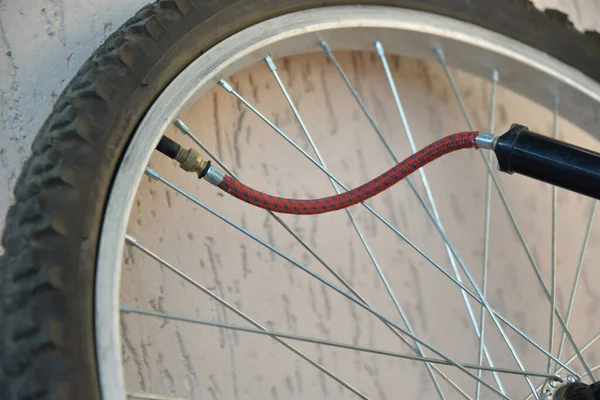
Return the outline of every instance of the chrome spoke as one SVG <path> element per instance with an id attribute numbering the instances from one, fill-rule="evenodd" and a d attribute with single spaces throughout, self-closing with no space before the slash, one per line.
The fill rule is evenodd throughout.
<path id="1" fill-rule="evenodd" d="M 244 105 L 248 106 L 251 110 L 271 127 L 281 136 L 296 149 L 301 152 L 304 156 L 322 171 L 336 183 L 345 190 L 348 192 L 349 188 L 328 170 L 325 168 L 282 131 L 255 108 L 251 105 L 224 80 L 220 80 L 221 87 L 223 87 L 241 101 Z M 451 275 L 448 275 L 445 270 L 423 251 L 417 246 L 388 221 L 377 212 L 368 204 L 364 202 L 360 204 L 368 209 L 372 214 L 410 246 L 429 262 L 433 264 L 437 268 L 452 279 Z"/>
<path id="2" fill-rule="evenodd" d="M 261 113 L 251 105 L 224 80 L 220 80 L 221 86 L 231 93 L 254 112 L 258 116 L 277 132 L 281 136 L 296 149 L 301 152 L 304 156 L 328 176 L 336 183 L 345 190 L 348 192 L 349 188 L 328 170 L 324 167 L 311 156 Z M 364 202 L 360 204 L 368 209 L 372 214 L 410 246 L 429 262 L 431 263 L 449 277 L 453 278 L 445 272 L 443 268 L 432 259 L 422 250 L 411 241 L 388 221 L 377 212 L 368 204 Z M 436 223 L 435 219 L 429 210 L 430 218 Z M 439 225 L 435 225 L 439 230 Z M 439 232 L 443 235 L 443 232 Z"/>
<path id="3" fill-rule="evenodd" d="M 297 240 L 331 273 L 354 295 L 361 301 L 368 305 L 370 305 L 365 298 L 361 295 L 338 273 L 323 260 L 320 256 L 281 219 L 274 212 L 266 211 L 275 219 Z M 183 122 L 178 120 L 174 123 L 183 133 L 187 135 L 220 166 L 229 174 L 235 177 L 231 170 L 218 158 L 194 135 L 191 132 Z M 402 336 L 392 327 L 388 325 L 398 337 L 405 341 L 407 345 L 411 346 L 409 342 Z"/>
<path id="4" fill-rule="evenodd" d="M 230 324 L 175 315 L 170 313 L 143 310 L 123 305 L 120 308 L 121 312 L 154 317 L 207 326 L 228 329 L 248 333 L 288 339 L 357 351 L 428 363 L 434 363 L 447 366 L 451 365 L 448 361 L 440 359 L 419 356 L 353 345 L 323 339 L 279 332 L 261 330 Z M 526 375 L 551 379 L 556 379 L 555 375 L 549 374 L 515 370 L 503 368 L 494 368 L 478 365 L 465 363 L 461 363 L 465 368 L 477 370 L 494 371 L 500 373 L 519 375 L 527 374 Z"/>
<path id="5" fill-rule="evenodd" d="M 492 166 L 485 156 L 484 152 L 480 148 L 480 154 L 486 166 L 509 217 L 536 275 L 538 281 L 544 292 L 547 299 L 550 300 L 550 293 L 544 282 L 538 267 L 520 229 L 508 202 L 508 200 L 501 186 L 499 181 L 493 172 Z M 469 116 L 461 96 L 446 63 L 442 50 L 438 47 L 435 52 L 448 80 L 457 101 L 462 111 L 469 128 L 473 129 L 471 118 Z M 563 319 L 559 311 L 555 308 L 555 315 L 565 335 L 586 371 L 590 375 L 588 367 L 565 324 Z M 575 371 L 573 374 L 578 375 Z"/>
<path id="6" fill-rule="evenodd" d="M 423 169 L 420 169 L 421 176 L 430 202 L 434 210 L 435 216 L 431 215 L 424 202 L 412 182 L 409 182 L 429 215 L 432 221 L 436 226 L 446 245 L 446 249 L 452 265 L 455 269 L 455 273 L 459 274 L 453 259 L 456 258 L 461 268 L 478 295 L 482 299 L 484 306 L 488 311 L 493 321 L 518 365 L 521 370 L 525 370 L 524 366 L 516 350 L 497 319 L 493 314 L 486 299 L 464 264 L 457 254 L 456 249 L 452 247 L 444 231 L 435 207 L 435 203 L 424 173 Z M 385 57 L 381 43 L 377 42 L 377 50 L 383 63 L 388 80 L 393 92 L 394 98 L 402 120 L 403 124 L 408 136 L 412 151 L 416 152 L 416 147 L 414 143 L 409 125 L 406 117 Z M 465 293 L 463 292 L 464 299 L 471 316 L 476 331 L 477 325 L 470 305 Z M 525 378 L 532 391 L 536 390 L 529 378 Z M 397 164 L 398 161 L 390 147 L 386 146 Z M 379 137 L 385 142 L 383 135 Z M 460 279 L 458 274 L 457 279 Z"/>
<path id="7" fill-rule="evenodd" d="M 411 129 L 403 107 L 381 42 L 377 41 L 375 44 L 377 52 L 380 58 L 391 90 L 413 153 L 417 151 Z M 380 139 L 395 163 L 399 162 L 398 158 L 370 115 L 356 91 L 349 81 L 336 59 L 325 43 L 324 48 L 353 95 L 368 118 Z M 439 224 L 439 229 L 443 230 L 442 224 L 430 186 L 423 167 L 419 171 L 423 185 L 433 212 L 433 217 L 421 195 L 414 185 L 411 178 L 407 176 L 407 181 L 411 189 L 429 216 Z M 442 235 L 448 257 L 453 269 L 455 275 L 458 281 L 462 282 L 462 278 L 453 255 L 456 251 L 450 243 Z M 480 337 L 480 333 L 478 329 L 473 310 L 465 292 L 461 291 L 462 296 L 475 331 L 478 337 Z M 493 374 L 499 389 L 503 393 L 505 393 L 503 386 L 497 374 Z M 486 347 L 484 345 L 484 351 L 489 364 L 493 367 L 494 365 Z"/>
<path id="8" fill-rule="evenodd" d="M 557 187 L 553 185 L 551 192 L 551 268 L 550 311 L 549 334 L 549 342 L 548 349 L 551 354 L 553 352 L 554 342 L 555 308 L 556 310 L 556 223 L 557 201 Z M 556 94 L 553 99 L 553 138 L 557 140 L 558 134 L 558 107 L 559 99 Z M 552 366 L 552 361 L 549 357 L 547 367 L 547 372 L 550 373 Z"/>
<path id="9" fill-rule="evenodd" d="M 590 214 L 582 247 L 579 258 L 575 276 L 573 286 L 569 300 L 565 323 L 568 328 L 571 319 L 572 311 L 575 297 L 580 279 L 586 253 L 592 229 L 598 202 L 594 200 L 592 205 Z M 565 336 L 563 332 L 557 355 L 557 359 L 561 359 L 565 341 Z M 591 370 L 592 374 L 595 371 Z"/>
<path id="10" fill-rule="evenodd" d="M 267 329 L 231 304 L 202 285 L 144 246 L 131 236 L 127 234 L 126 241 L 162 265 L 218 302 L 257 328 L 268 333 Z M 297 349 L 276 336 L 272 336 L 276 341 L 315 367 L 362 399 L 368 399 L 368 397 L 321 365 L 314 361 Z"/>
<path id="11" fill-rule="evenodd" d="M 367 303 L 357 291 L 333 268 L 318 255 L 315 250 L 286 224 L 278 215 L 271 211 L 266 212 L 272 217 L 288 232 L 322 265 L 345 287 L 358 298 L 362 301 Z M 227 173 L 232 176 L 238 178 L 228 166 L 221 161 L 218 157 L 199 140 L 181 120 L 177 119 L 174 123 L 177 128 L 183 133 L 189 137 L 214 161 Z"/>
<path id="12" fill-rule="evenodd" d="M 362 232 L 358 226 L 353 215 L 349 209 L 345 209 L 347 215 L 377 272 L 402 319 L 407 329 L 410 333 L 414 334 L 414 331 L 397 299 L 395 294 L 378 262 L 375 257 Z M 282 81 L 279 76 L 276 66 L 271 57 L 267 56 L 265 60 L 284 95 L 311 146 L 323 168 L 327 168 L 326 164 L 303 120 Z M 425 363 L 425 366 L 437 392 L 443 400 L 445 397 L 429 363 Z M 331 177 L 329 179 L 337 195 L 340 194 L 340 190 Z M 418 342 L 414 342 L 418 354 L 423 357 L 424 355 L 421 347 Z"/>
<path id="13" fill-rule="evenodd" d="M 487 294 L 487 280 L 489 261 L 489 240 L 490 228 L 491 206 L 491 179 L 489 171 L 486 177 L 486 191 L 485 204 L 484 227 L 483 260 L 482 285 L 482 291 L 484 298 Z M 499 73 L 497 69 L 493 69 L 492 74 L 489 113 L 489 132 L 493 133 L 495 129 L 495 113 L 496 91 L 499 78 Z M 480 314 L 480 329 L 478 359 L 478 364 L 482 365 L 483 361 L 485 326 L 485 310 L 482 306 Z M 476 384 L 476 400 L 479 400 L 481 387 L 478 381 Z M 489 162 L 492 158 L 493 150 L 489 150 L 487 156 Z M 481 369 L 479 375 L 481 378 Z"/>
<path id="14" fill-rule="evenodd" d="M 247 107 L 256 115 L 260 118 L 298 151 L 306 157 L 313 164 L 346 190 L 349 188 L 340 181 L 327 169 L 318 162 L 296 143 L 278 127 L 263 114 L 252 105 L 231 86 L 228 82 L 223 79 L 219 79 L 219 85 L 235 97 Z"/>
<path id="15" fill-rule="evenodd" d="M 399 96 L 398 91 L 386 58 L 384 49 L 382 43 L 378 41 L 375 44 L 377 52 L 380 58 L 391 90 L 413 153 L 417 151 L 413 136 Z M 395 163 L 400 162 L 389 144 L 379 129 L 375 124 L 368 111 L 356 91 L 347 78 L 331 51 L 326 47 L 326 52 L 336 67 L 363 111 L 367 115 L 380 139 Z M 423 167 L 419 172 L 432 210 L 429 211 L 425 202 L 413 183 L 411 178 L 407 176 L 407 182 L 415 195 L 430 217 L 432 212 L 436 222 L 441 230 L 444 230 L 442 224 L 430 186 Z M 450 243 L 443 236 L 447 254 L 457 280 L 462 282 L 462 278 L 453 255 L 456 251 Z M 477 336 L 481 338 L 480 330 L 478 330 L 474 313 L 471 305 L 465 292 L 461 291 L 462 296 L 470 318 Z M 503 393 L 505 393 L 503 386 L 497 374 L 493 374 L 499 389 Z M 484 350 L 489 365 L 493 367 L 494 364 L 488 352 L 487 347 L 484 346 Z M 480 389 L 479 381 L 476 388 Z"/>
<path id="16" fill-rule="evenodd" d="M 451 275 L 442 267 L 432 259 L 418 247 L 408 239 L 392 225 L 371 208 L 367 204 L 363 203 L 367 209 L 422 256 L 440 272 L 471 297 L 480 304 L 482 304 L 482 300 L 461 282 Z M 269 212 L 277 221 L 301 243 L 314 256 L 333 274 L 360 300 L 368 304 L 347 282 L 332 269 L 300 238 L 274 213 Z M 217 157 L 201 142 L 194 136 L 181 120 L 176 120 L 175 125 L 179 128 L 181 132 L 187 135 L 220 166 L 230 175 L 234 176 L 224 163 Z M 548 357 L 554 357 L 547 350 L 538 344 L 506 318 L 495 310 L 492 310 L 497 317 L 519 335 Z M 557 358 L 552 358 L 556 363 L 564 367 L 575 376 L 576 372 L 566 366 Z M 436 371 L 447 380 L 445 376 L 440 371 Z M 342 183 L 341 187 L 346 187 Z"/>
<path id="17" fill-rule="evenodd" d="M 328 45 L 325 41 L 321 41 L 320 44 L 323 50 L 333 64 L 348 88 L 349 88 L 352 95 L 368 120 L 375 130 L 380 137 L 382 137 L 381 133 L 378 128 L 374 120 L 351 83 L 343 71 L 341 67 Z"/>
<path id="18" fill-rule="evenodd" d="M 404 334 L 439 356 L 446 360 L 451 364 L 469 376 L 474 379 L 478 379 L 476 375 L 467 370 L 455 361 L 438 350 L 427 342 L 416 336 L 411 334 L 407 331 L 363 302 L 357 299 L 347 292 L 339 288 L 318 274 L 312 271 L 285 254 L 275 248 L 263 240 L 252 234 L 242 227 L 213 210 L 200 201 L 167 180 L 150 168 L 146 168 L 146 173 L 150 176 L 165 184 L 194 203 L 236 229 L 275 253 L 322 283 L 340 294 L 378 318 L 382 319 Z M 481 383 L 502 398 L 508 398 L 486 382 Z"/>
<path id="19" fill-rule="evenodd" d="M 278 222 L 307 250 L 355 296 L 366 304 L 371 305 L 359 293 L 332 268 L 300 237 L 282 220 L 275 213 L 268 211 L 269 214 Z M 232 176 L 236 175 L 198 139 L 182 121 L 178 119 L 174 123 L 181 132 L 187 135 L 225 171 Z M 469 400 L 471 398 L 445 374 L 435 366 L 431 366 L 435 371 L 464 397 Z M 392 326 L 385 321 L 381 320 L 392 332 L 412 349 L 416 352 L 418 350 Z"/>
<path id="20" fill-rule="evenodd" d="M 255 108 L 250 104 L 225 81 L 221 79 L 219 83 L 222 87 L 237 98 L 267 124 L 310 161 L 345 190 L 349 190 L 347 186 L 319 163 L 290 138 L 274 124 Z M 447 277 L 464 290 L 468 290 L 468 294 L 481 304 L 483 304 L 479 296 L 474 294 L 451 275 L 442 267 L 394 226 L 377 212 L 368 203 L 361 203 L 364 207 L 412 248 Z M 521 331 L 509 321 L 505 318 L 494 312 L 502 320 L 521 336 L 539 350 L 548 356 L 553 357 L 542 347 L 536 343 L 528 336 Z M 448 240 L 435 219 L 427 207 L 425 206 L 427 212 L 443 239 L 447 242 Z M 463 269 L 466 270 L 457 254 L 453 250 L 453 254 Z M 178 120 L 175 125 L 182 126 L 184 125 Z M 468 271 L 464 271 L 469 276 Z M 559 363 L 561 361 L 554 359 Z M 206 147 L 200 146 L 204 149 Z"/>

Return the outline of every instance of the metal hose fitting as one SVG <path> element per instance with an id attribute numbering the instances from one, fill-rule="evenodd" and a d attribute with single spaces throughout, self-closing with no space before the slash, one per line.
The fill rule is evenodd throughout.
<path id="1" fill-rule="evenodd" d="M 497 136 L 496 138 L 493 134 L 485 133 L 480 132 L 475 138 L 475 142 L 478 148 L 483 149 L 494 149 L 497 141 Z"/>
<path id="2" fill-rule="evenodd" d="M 201 178 L 205 175 L 208 170 L 210 165 L 210 161 L 205 161 L 201 156 L 196 150 L 191 148 L 186 150 L 186 149 L 181 148 L 174 159 L 179 162 L 180 166 L 184 171 L 197 173 L 198 177 Z"/>

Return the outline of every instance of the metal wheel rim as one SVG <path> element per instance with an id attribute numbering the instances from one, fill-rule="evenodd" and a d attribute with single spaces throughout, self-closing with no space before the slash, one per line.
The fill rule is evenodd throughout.
<path id="1" fill-rule="evenodd" d="M 208 51 L 187 67 L 164 91 L 149 110 L 134 135 L 117 172 L 108 202 L 99 245 L 96 279 L 95 305 L 96 349 L 101 391 L 103 398 L 112 399 L 126 398 L 121 356 L 119 299 L 121 266 L 127 223 L 137 189 L 147 163 L 160 137 L 182 108 L 191 103 L 214 85 L 218 78 L 228 76 L 268 55 L 279 56 L 313 51 L 319 48 L 319 41 L 325 39 L 333 49 L 371 50 L 375 40 L 381 40 L 391 52 L 418 58 L 434 59 L 433 48 L 449 49 L 448 65 L 481 76 L 490 70 L 490 65 L 501 66 L 503 70 L 524 72 L 513 75 L 528 79 L 530 90 L 523 94 L 550 108 L 553 93 L 560 92 L 565 101 L 577 105 L 577 109 L 566 109 L 561 115 L 588 131 L 597 131 L 594 105 L 600 102 L 600 85 L 576 70 L 534 49 L 501 35 L 467 23 L 428 13 L 388 7 L 338 6 L 298 12 L 271 19 L 248 28 L 226 39 Z M 419 48 L 400 42 L 394 47 L 385 38 L 400 32 Z M 347 28 L 360 32 L 354 42 L 349 38 Z M 518 80 L 503 82 L 504 86 L 521 88 Z M 353 44 L 348 48 L 345 41 Z"/>

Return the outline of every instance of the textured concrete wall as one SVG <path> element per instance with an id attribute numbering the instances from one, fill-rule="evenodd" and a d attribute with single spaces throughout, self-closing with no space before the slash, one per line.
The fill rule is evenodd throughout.
<path id="1" fill-rule="evenodd" d="M 12 199 L 12 193 L 22 164 L 30 152 L 30 144 L 58 96 L 81 65 L 105 38 L 148 1 L 145 0 L 0 0 L 0 118 L 1 122 L 0 139 L 0 230 L 3 225 L 3 217 Z M 555 7 L 569 12 L 578 27 L 599 27 L 600 0 L 535 0 L 539 7 Z"/>

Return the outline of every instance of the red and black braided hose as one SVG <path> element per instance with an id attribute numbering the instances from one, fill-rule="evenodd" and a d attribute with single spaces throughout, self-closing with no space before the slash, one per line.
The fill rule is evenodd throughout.
<path id="1" fill-rule="evenodd" d="M 280 213 L 308 215 L 325 213 L 346 208 L 369 199 L 397 183 L 415 171 L 432 161 L 446 154 L 462 149 L 475 147 L 475 139 L 478 132 L 468 131 L 450 135 L 443 138 L 422 149 L 374 179 L 356 188 L 342 194 L 316 199 L 296 199 L 284 198 L 263 193 L 245 185 L 229 175 L 225 176 L 217 186 L 234 197 L 258 207 Z"/>
<path id="2" fill-rule="evenodd" d="M 246 186 L 233 177 L 225 175 L 202 158 L 195 149 L 183 150 L 180 145 L 168 138 L 163 136 L 158 145 L 157 150 L 180 163 L 180 167 L 186 171 L 197 173 L 199 178 L 203 178 L 235 197 L 260 208 L 282 213 L 307 215 L 324 213 L 346 208 L 366 200 L 385 190 L 428 163 L 444 155 L 461 149 L 479 147 L 493 149 L 498 161 L 499 171 L 521 174 L 600 200 L 600 154 L 592 151 L 532 132 L 522 125 L 514 124 L 506 133 L 498 137 L 473 131 L 467 131 L 449 135 L 420 150 L 381 175 L 357 188 L 341 194 L 317 199 L 292 199 L 269 195 Z"/>

